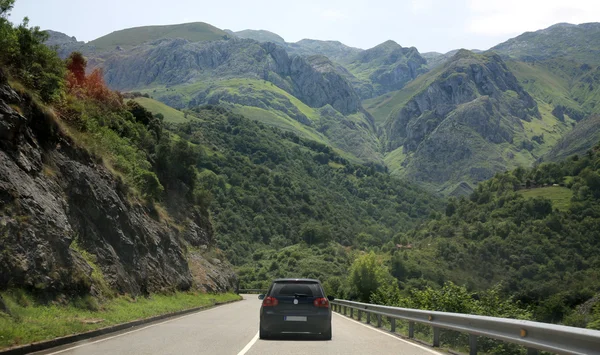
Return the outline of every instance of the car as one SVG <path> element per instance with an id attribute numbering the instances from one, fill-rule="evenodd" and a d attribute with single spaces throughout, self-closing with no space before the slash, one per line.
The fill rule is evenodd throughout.
<path id="1" fill-rule="evenodd" d="M 332 328 L 331 324 L 332 314 L 330 303 L 335 298 L 331 296 L 327 297 L 320 281 L 315 279 L 300 279 L 287 278 L 283 279 L 277 279 L 273 281 L 266 294 L 258 295 L 261 300 L 259 334 L 259 339 L 267 339 L 276 334 L 296 333 L 301 334 L 313 334 L 324 340 L 330 340 L 332 336 Z"/>

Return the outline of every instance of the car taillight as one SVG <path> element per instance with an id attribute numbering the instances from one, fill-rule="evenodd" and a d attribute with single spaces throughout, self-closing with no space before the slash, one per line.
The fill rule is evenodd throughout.
<path id="1" fill-rule="evenodd" d="M 264 298 L 263 303 L 263 307 L 277 306 L 278 305 L 278 301 L 276 298 L 272 297 L 269 296 L 269 297 Z"/>
<path id="2" fill-rule="evenodd" d="M 316 298 L 313 303 L 315 307 L 324 308 L 328 308 L 329 306 L 329 302 L 327 298 Z"/>

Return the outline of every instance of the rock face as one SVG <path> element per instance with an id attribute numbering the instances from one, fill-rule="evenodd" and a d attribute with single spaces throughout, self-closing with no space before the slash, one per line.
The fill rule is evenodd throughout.
<path id="1" fill-rule="evenodd" d="M 388 149 L 392 151 L 403 144 L 405 151 L 414 151 L 428 134 L 434 131 L 445 118 L 459 108 L 465 122 L 471 125 L 489 141 L 499 143 L 510 139 L 508 132 L 504 131 L 507 127 L 487 127 L 491 123 L 481 117 L 489 117 L 494 109 L 501 109 L 511 116 L 524 120 L 530 119 L 529 114 L 537 115 L 537 106 L 534 100 L 520 85 L 515 77 L 497 55 L 480 56 L 462 49 L 455 56 L 452 63 L 424 90 L 414 95 L 398 113 L 391 115 L 386 124 L 388 139 Z M 470 102 L 474 105 L 460 107 Z M 514 94 L 504 95 L 512 91 Z"/>
<path id="2" fill-rule="evenodd" d="M 536 61 L 554 58 L 566 57 L 580 62 L 595 65 L 600 65 L 600 22 L 576 25 L 565 23 L 559 23 L 545 29 L 533 32 L 527 32 L 520 35 L 496 46 L 490 49 L 498 53 L 526 61 Z"/>
<path id="3" fill-rule="evenodd" d="M 146 86 L 152 84 L 175 85 L 200 81 L 220 80 L 230 78 L 249 78 L 267 80 L 287 91 L 308 105 L 314 107 L 321 107 L 328 104 L 344 114 L 356 113 L 361 105 L 359 99 L 349 83 L 335 71 L 333 65 L 297 56 L 289 56 L 285 49 L 271 42 L 261 43 L 252 40 L 232 39 L 225 41 L 202 42 L 192 43 L 181 39 L 161 40 L 123 52 L 106 54 L 104 65 L 106 82 L 113 88 L 124 90 Z"/>
<path id="4" fill-rule="evenodd" d="M 304 39 L 294 43 L 286 43 L 286 50 L 290 53 L 304 56 L 323 55 L 335 62 L 344 64 L 353 60 L 357 55 L 363 51 L 362 49 L 347 46 L 338 41 L 325 41 L 308 39 Z"/>
<path id="5" fill-rule="evenodd" d="M 389 152 L 399 148 L 407 158 L 403 163 L 405 175 L 412 179 L 438 185 L 465 182 L 471 184 L 492 177 L 495 173 L 513 165 L 511 161 L 516 153 L 506 153 L 505 148 L 511 146 L 519 150 L 514 138 L 524 139 L 524 122 L 540 119 L 536 102 L 519 84 L 500 57 L 494 54 L 479 55 L 462 49 L 444 66 L 444 70 L 428 78 L 420 78 L 427 84 L 417 88 L 402 107 L 391 113 L 385 125 L 386 142 Z M 466 186 L 460 183 L 457 187 L 463 192 Z"/>
<path id="6" fill-rule="evenodd" d="M 354 59 L 349 63 L 346 66 L 355 77 L 349 79 L 357 90 L 361 98 L 365 99 L 381 95 L 391 91 L 398 90 L 417 77 L 417 76 L 427 72 L 426 61 L 414 47 L 409 48 L 405 48 L 393 41 L 387 41 L 375 47 L 358 53 Z M 368 77 L 368 80 L 358 78 Z"/>
<path id="7" fill-rule="evenodd" d="M 95 285 L 92 273 L 94 267 L 98 266 L 108 285 L 122 293 L 139 294 L 177 289 L 182 290 L 190 289 L 195 283 L 182 240 L 186 237 L 192 245 L 210 245 L 212 241 L 212 228 L 202 216 L 192 214 L 189 227 L 183 233 L 151 217 L 152 211 L 127 197 L 128 187 L 110 173 L 99 161 L 61 132 L 52 113 L 42 110 L 28 98 L 17 94 L 6 84 L 6 80 L 0 72 L 0 213 L 0 288 L 21 287 L 40 293 L 62 293 L 71 294 L 94 293 Z M 233 287 L 235 277 L 224 262 L 218 267 L 220 276 L 198 285 L 201 289 L 224 290 Z M 94 261 L 85 256 L 94 255 Z"/>

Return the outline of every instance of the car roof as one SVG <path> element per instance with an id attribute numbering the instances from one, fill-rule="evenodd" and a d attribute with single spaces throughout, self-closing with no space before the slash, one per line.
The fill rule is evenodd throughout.
<path id="1" fill-rule="evenodd" d="M 300 278 L 279 278 L 281 279 L 277 279 L 273 280 L 273 283 L 280 282 L 296 281 L 303 282 L 309 282 L 320 283 L 320 281 L 316 279 Z"/>

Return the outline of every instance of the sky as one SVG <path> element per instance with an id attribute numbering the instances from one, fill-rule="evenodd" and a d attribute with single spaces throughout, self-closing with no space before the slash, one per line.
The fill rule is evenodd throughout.
<path id="1" fill-rule="evenodd" d="M 28 16 L 32 25 L 65 33 L 86 42 L 120 29 L 141 26 L 174 24 L 190 22 L 205 22 L 222 29 L 230 29 L 236 31 L 247 29 L 263 29 L 277 33 L 288 42 L 294 42 L 306 38 L 324 40 L 338 40 L 347 45 L 366 49 L 390 39 L 406 47 L 415 46 L 421 52 L 435 51 L 444 53 L 450 50 L 460 48 L 484 50 L 526 31 L 534 31 L 561 22 L 573 23 L 600 22 L 600 0 L 373 0 L 220 0 L 104 0 L 100 1 L 78 0 L 17 0 L 10 19 L 14 22 L 20 22 L 23 17 Z"/>

